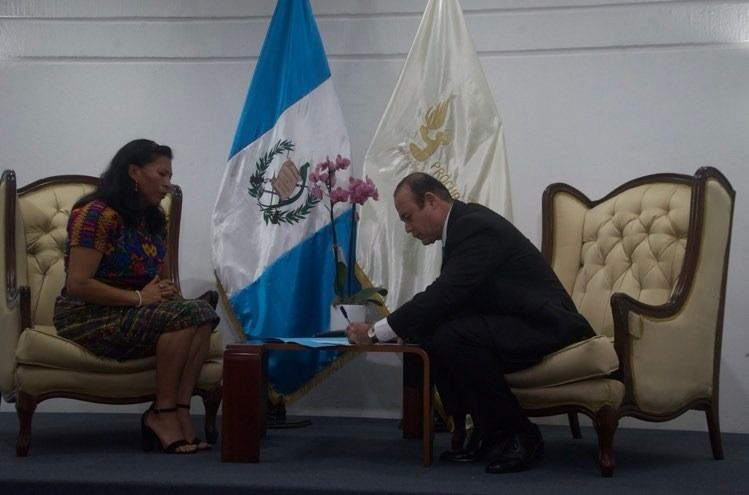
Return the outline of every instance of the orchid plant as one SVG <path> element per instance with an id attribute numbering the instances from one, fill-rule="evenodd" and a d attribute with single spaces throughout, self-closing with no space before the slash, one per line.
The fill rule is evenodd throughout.
<path id="1" fill-rule="evenodd" d="M 348 169 L 351 160 L 338 154 L 333 162 L 328 158 L 315 166 L 308 179 L 309 193 L 321 202 L 327 195 L 328 201 L 324 204 L 330 215 L 335 266 L 334 287 L 335 298 L 332 304 L 360 304 L 371 302 L 382 305 L 382 301 L 377 296 L 383 296 L 387 295 L 387 290 L 379 287 L 367 287 L 354 292 L 355 276 L 354 270 L 355 261 L 354 257 L 355 247 L 355 224 L 358 220 L 356 205 L 362 205 L 369 199 L 377 201 L 379 197 L 377 187 L 370 178 L 361 179 L 349 177 L 348 184 L 339 184 L 336 177 L 336 172 Z M 348 263 L 344 259 L 343 252 L 340 247 L 335 225 L 334 206 L 339 203 L 350 203 L 352 207 L 352 222 L 350 234 L 348 241 Z"/>

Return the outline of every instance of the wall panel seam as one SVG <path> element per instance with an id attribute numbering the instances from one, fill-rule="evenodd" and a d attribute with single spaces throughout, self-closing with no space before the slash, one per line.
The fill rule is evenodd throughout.
<path id="1" fill-rule="evenodd" d="M 704 43 L 654 44 L 605 46 L 599 47 L 554 48 L 518 50 L 477 50 L 478 55 L 483 58 L 499 58 L 504 57 L 584 54 L 642 52 L 651 51 L 682 51 L 686 49 L 747 49 L 747 43 L 741 42 L 708 42 Z M 7 57 L 0 56 L 0 62 L 37 62 L 41 63 L 58 62 L 83 63 L 221 63 L 248 62 L 257 62 L 257 56 L 247 56 L 173 57 L 123 56 L 119 57 L 83 56 L 31 56 Z M 405 60 L 407 52 L 399 53 L 327 55 L 328 60 L 335 62 Z"/>
<path id="2" fill-rule="evenodd" d="M 615 10 L 625 8 L 641 8 L 639 9 L 686 6 L 718 7 L 724 5 L 740 5 L 749 3 L 742 0 L 707 1 L 703 0 L 655 0 L 657 1 L 627 2 L 594 5 L 584 4 L 577 4 L 557 6 L 522 7 L 469 9 L 463 8 L 464 17 L 526 13 L 542 14 L 563 11 Z M 0 15 L 0 20 L 7 21 L 31 21 L 68 22 L 100 22 L 104 23 L 117 22 L 146 22 L 150 23 L 171 22 L 214 22 L 218 23 L 229 22 L 265 21 L 270 19 L 270 15 L 254 16 L 241 15 L 233 16 L 113 16 L 91 17 L 76 16 L 71 17 L 33 16 L 22 16 Z M 421 17 L 423 10 L 394 12 L 315 14 L 317 20 L 394 19 L 401 19 Z"/>

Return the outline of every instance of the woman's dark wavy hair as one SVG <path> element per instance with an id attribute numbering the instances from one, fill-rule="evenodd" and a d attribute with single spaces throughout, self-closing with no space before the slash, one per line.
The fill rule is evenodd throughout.
<path id="1" fill-rule="evenodd" d="M 101 200 L 119 213 L 127 227 L 137 227 L 143 220 L 148 233 L 161 233 L 165 231 L 166 223 L 166 215 L 160 206 L 148 206 L 145 210 L 139 207 L 138 194 L 135 189 L 135 184 L 128 172 L 131 164 L 135 165 L 141 168 L 161 157 L 165 157 L 171 160 L 173 156 L 171 148 L 146 139 L 137 139 L 126 144 L 115 154 L 109 166 L 102 174 L 96 189 L 76 202 L 74 208 L 81 206 L 93 200 Z"/>

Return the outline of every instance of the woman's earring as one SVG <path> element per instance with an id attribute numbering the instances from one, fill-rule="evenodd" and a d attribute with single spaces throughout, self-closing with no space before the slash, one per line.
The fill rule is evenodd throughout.
<path id="1" fill-rule="evenodd" d="M 135 191 L 136 193 L 139 192 L 139 188 L 138 183 L 139 182 L 135 181 Z"/>

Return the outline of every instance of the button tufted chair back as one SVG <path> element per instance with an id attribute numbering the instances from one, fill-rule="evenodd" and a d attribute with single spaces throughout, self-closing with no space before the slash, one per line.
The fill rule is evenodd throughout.
<path id="1" fill-rule="evenodd" d="M 66 227 L 72 206 L 79 198 L 93 189 L 94 184 L 77 183 L 54 185 L 50 184 L 36 188 L 19 197 L 19 210 L 21 214 L 21 224 L 26 244 L 25 254 L 26 262 L 26 280 L 31 294 L 31 323 L 52 326 L 52 320 L 55 300 L 65 283 L 64 250 L 67 237 Z"/>
<path id="2" fill-rule="evenodd" d="M 16 403 L 20 425 L 16 454 L 23 457 L 28 452 L 31 433 L 31 418 L 38 403 L 49 398 L 62 397 L 111 404 L 147 402 L 155 396 L 155 357 L 150 357 L 121 361 L 99 357 L 74 343 L 58 336 L 53 324 L 54 303 L 65 283 L 64 252 L 67 235 L 67 222 L 73 205 L 85 194 L 93 190 L 98 182 L 97 178 L 78 175 L 48 177 L 16 190 L 15 172 L 6 169 L 0 181 L 0 217 L 3 223 L 3 235 L 0 241 L 0 271 L 4 276 L 0 296 L 0 391 L 5 400 Z M 206 412 L 206 435 L 209 442 L 216 439 L 216 415 L 220 402 L 223 346 L 219 331 L 213 331 L 209 353 L 198 378 L 195 393 L 203 398 Z M 174 185 L 171 193 L 160 203 L 167 216 L 167 270 L 179 290 L 178 253 L 182 194 L 179 186 Z"/>
<path id="3" fill-rule="evenodd" d="M 613 318 L 609 303 L 612 293 L 624 293 L 646 304 L 657 305 L 665 303 L 672 294 L 683 266 L 689 222 L 691 188 L 689 184 L 664 182 L 637 186 L 624 190 L 587 210 L 580 218 L 579 266 L 573 276 L 567 275 L 572 284 L 567 287 L 576 305 L 599 334 L 614 337 Z"/>

